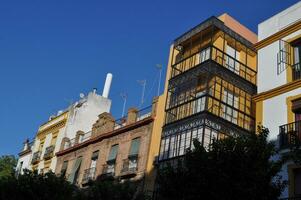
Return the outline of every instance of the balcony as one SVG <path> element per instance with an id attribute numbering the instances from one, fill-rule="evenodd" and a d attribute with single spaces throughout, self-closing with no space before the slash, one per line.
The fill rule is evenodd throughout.
<path id="1" fill-rule="evenodd" d="M 101 176 L 103 178 L 114 177 L 115 175 L 115 161 L 108 161 L 106 162 L 108 163 L 103 165 L 103 170 Z"/>
<path id="2" fill-rule="evenodd" d="M 95 180 L 96 176 L 96 168 L 94 167 L 95 168 L 90 168 L 85 170 L 83 175 L 82 184 L 82 185 L 86 185 L 90 182 L 94 180 Z"/>
<path id="3" fill-rule="evenodd" d="M 203 112 L 210 112 L 216 116 L 234 124 L 246 130 L 251 131 L 255 130 L 254 122 L 254 118 L 249 114 L 243 112 L 236 107 L 229 105 L 213 96 L 209 94 L 205 94 L 196 98 L 175 106 L 170 107 L 166 111 L 165 125 L 170 124 L 183 119 L 199 114 Z"/>
<path id="4" fill-rule="evenodd" d="M 292 77 L 293 81 L 301 79 L 301 64 L 299 63 L 295 63 L 297 64 L 292 65 Z"/>
<path id="5" fill-rule="evenodd" d="M 233 74 L 233 75 L 237 74 L 236 75 L 253 84 L 256 85 L 256 71 L 255 71 L 249 67 L 238 60 L 234 58 L 217 48 L 213 46 L 209 46 L 194 54 L 187 58 L 181 60 L 172 66 L 172 70 L 171 77 L 172 78 L 199 65 L 200 64 L 204 63 L 209 60 L 213 61 L 224 67 L 234 73 Z"/>
<path id="6" fill-rule="evenodd" d="M 135 156 L 130 156 L 129 158 L 124 160 L 123 163 L 123 167 L 121 171 L 121 177 L 124 178 L 130 178 L 136 176 L 137 171 L 138 167 L 138 155 L 133 155 Z"/>
<path id="7" fill-rule="evenodd" d="M 295 122 L 283 125 L 279 127 L 279 146 L 281 149 L 291 147 L 289 146 L 295 145 L 299 143 L 301 138 L 301 121 L 297 121 Z"/>
<path id="8" fill-rule="evenodd" d="M 46 160 L 51 159 L 53 157 L 54 149 L 55 148 L 54 145 L 50 145 L 52 146 L 47 147 L 44 154 L 43 158 Z"/>
<path id="9" fill-rule="evenodd" d="M 33 165 L 38 163 L 40 161 L 41 153 L 42 152 L 38 151 L 34 153 L 32 159 L 31 163 L 33 164 Z"/>

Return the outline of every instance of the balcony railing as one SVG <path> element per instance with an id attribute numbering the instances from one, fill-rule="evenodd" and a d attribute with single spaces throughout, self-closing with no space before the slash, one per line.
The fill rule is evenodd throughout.
<path id="1" fill-rule="evenodd" d="M 301 121 L 297 121 L 295 122 L 283 125 L 279 127 L 279 147 L 282 148 L 286 148 L 292 145 L 295 145 L 299 143 L 301 138 Z"/>
<path id="2" fill-rule="evenodd" d="M 91 181 L 95 180 L 96 176 L 96 168 L 94 167 L 95 168 L 90 168 L 85 170 L 83 175 L 82 184 L 86 184 L 90 182 Z"/>
<path id="3" fill-rule="evenodd" d="M 123 163 L 123 167 L 121 171 L 121 176 L 125 176 L 136 175 L 136 174 L 138 167 L 138 158 L 136 154 L 135 156 L 131 156 L 130 158 L 124 160 Z"/>
<path id="4" fill-rule="evenodd" d="M 44 154 L 43 158 L 45 159 L 49 159 L 52 158 L 55 146 L 54 148 L 54 145 L 50 145 L 52 146 L 47 147 Z"/>
<path id="5" fill-rule="evenodd" d="M 139 121 L 151 116 L 152 112 L 152 106 L 147 106 L 149 107 L 146 107 L 138 111 L 137 116 L 137 121 Z"/>
<path id="6" fill-rule="evenodd" d="M 90 139 L 91 137 L 92 131 L 88 131 L 90 132 L 86 132 L 84 135 L 80 136 L 78 142 L 76 143 L 76 138 L 74 138 L 70 139 L 70 141 L 65 143 L 64 150 L 74 146 L 76 144 L 83 143 L 84 142 Z"/>
<path id="7" fill-rule="evenodd" d="M 301 64 L 299 63 L 295 63 L 297 64 L 292 65 L 292 77 L 293 81 L 296 80 L 297 80 L 301 79 Z"/>
<path id="8" fill-rule="evenodd" d="M 114 163 L 104 164 L 103 167 L 102 176 L 115 176 L 115 161 Z"/>
<path id="9" fill-rule="evenodd" d="M 31 163 L 34 164 L 38 163 L 40 161 L 41 153 L 42 152 L 38 151 L 34 153 L 32 159 Z"/>
<path id="10" fill-rule="evenodd" d="M 224 67 L 246 80 L 254 84 L 256 84 L 256 71 L 252 69 L 238 60 L 229 55 L 217 48 L 213 46 L 208 46 L 210 47 L 205 48 L 189 57 L 182 60 L 173 65 L 173 67 L 171 77 L 174 77 L 190 69 L 195 67 L 200 64 L 208 60 L 210 60 L 214 61 Z"/>

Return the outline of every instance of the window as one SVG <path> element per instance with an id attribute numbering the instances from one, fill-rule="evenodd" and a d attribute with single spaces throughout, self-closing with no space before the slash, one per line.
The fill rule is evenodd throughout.
<path id="1" fill-rule="evenodd" d="M 226 52 L 228 55 L 226 58 L 226 67 L 237 74 L 239 74 L 240 68 L 239 64 L 241 64 L 235 60 L 239 60 L 240 54 L 240 53 L 230 46 L 228 44 L 226 47 Z"/>
<path id="2" fill-rule="evenodd" d="M 75 161 L 73 165 L 73 167 L 70 175 L 68 179 L 68 181 L 72 183 L 72 184 L 76 184 L 77 182 L 78 177 L 81 164 L 82 160 L 82 157 L 78 157 Z"/>
<path id="3" fill-rule="evenodd" d="M 62 177 L 65 177 L 68 165 L 68 161 L 64 161 L 62 166 L 61 171 L 60 173 Z"/>
<path id="4" fill-rule="evenodd" d="M 210 47 L 207 48 L 201 51 L 199 55 L 200 57 L 200 63 L 201 63 L 209 59 L 210 57 Z"/>
<path id="5" fill-rule="evenodd" d="M 234 109 L 238 109 L 239 101 L 239 97 L 232 92 L 226 89 L 224 89 L 223 96 L 223 102 L 227 104 L 226 106 L 224 103 L 223 108 L 224 118 L 229 121 L 232 121 L 233 123 L 237 123 L 238 112 Z"/>
<path id="6" fill-rule="evenodd" d="M 129 169 L 133 169 L 137 168 L 138 162 L 138 158 L 140 143 L 140 137 L 133 139 L 131 143 L 131 146 L 129 156 Z"/>
<path id="7" fill-rule="evenodd" d="M 106 173 L 115 173 L 115 164 L 118 151 L 118 149 L 119 145 L 117 143 L 115 146 L 114 144 L 111 148 L 107 162 L 107 166 Z"/>
<path id="8" fill-rule="evenodd" d="M 98 159 L 99 151 L 96 151 L 92 153 L 91 161 L 90 168 L 96 168 L 97 161 Z"/>

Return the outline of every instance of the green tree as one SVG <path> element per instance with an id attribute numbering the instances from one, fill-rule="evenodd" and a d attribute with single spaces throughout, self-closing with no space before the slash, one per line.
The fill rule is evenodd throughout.
<path id="1" fill-rule="evenodd" d="M 15 169 L 17 162 L 16 158 L 12 155 L 5 155 L 0 157 L 0 179 L 2 178 L 14 176 L 15 170 Z"/>
<path id="2" fill-rule="evenodd" d="M 75 199 L 78 195 L 78 189 L 65 180 L 63 177 L 57 177 L 54 173 L 50 172 L 45 174 L 39 174 L 35 171 L 33 172 L 25 169 L 24 174 L 20 175 L 16 178 L 15 176 L 2 178 L 0 181 L 0 199 L 7 200 L 25 200 L 29 199 L 34 200 L 64 200 Z"/>
<path id="3" fill-rule="evenodd" d="M 277 153 L 273 143 L 267 140 L 269 130 L 259 126 L 259 135 L 252 134 L 248 136 L 240 137 L 229 137 L 225 139 L 213 142 L 208 150 L 204 149 L 197 140 L 194 141 L 195 150 L 191 151 L 189 150 L 182 160 L 180 160 L 176 166 L 169 165 L 160 170 L 158 176 L 159 192 L 159 199 L 167 200 L 172 199 L 190 200 L 194 199 L 227 200 L 239 199 L 250 200 L 272 200 L 277 199 L 286 184 L 277 174 L 280 172 L 283 161 L 270 159 Z"/>
<path id="4" fill-rule="evenodd" d="M 97 200 L 143 200 L 147 199 L 142 190 L 142 184 L 144 184 L 140 181 L 126 181 L 121 183 L 120 180 L 112 178 L 103 178 L 99 177 L 97 180 L 91 183 L 90 187 L 87 188 L 82 190 L 82 199 Z"/>

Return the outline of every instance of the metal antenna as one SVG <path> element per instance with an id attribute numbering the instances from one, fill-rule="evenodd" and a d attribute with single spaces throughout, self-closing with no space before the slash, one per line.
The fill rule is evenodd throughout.
<path id="1" fill-rule="evenodd" d="M 142 93 L 140 106 L 141 108 L 144 103 L 144 97 L 146 85 L 146 80 L 137 80 L 137 81 L 142 87 Z"/>
<path id="2" fill-rule="evenodd" d="M 156 66 L 159 71 L 159 76 L 158 85 L 157 96 L 161 95 L 160 94 L 161 81 L 162 71 L 162 64 L 157 64 Z"/>
<path id="3" fill-rule="evenodd" d="M 123 103 L 122 116 L 120 117 L 124 117 L 125 110 L 127 98 L 127 94 L 125 93 L 120 93 L 121 98 L 123 99 Z"/>

